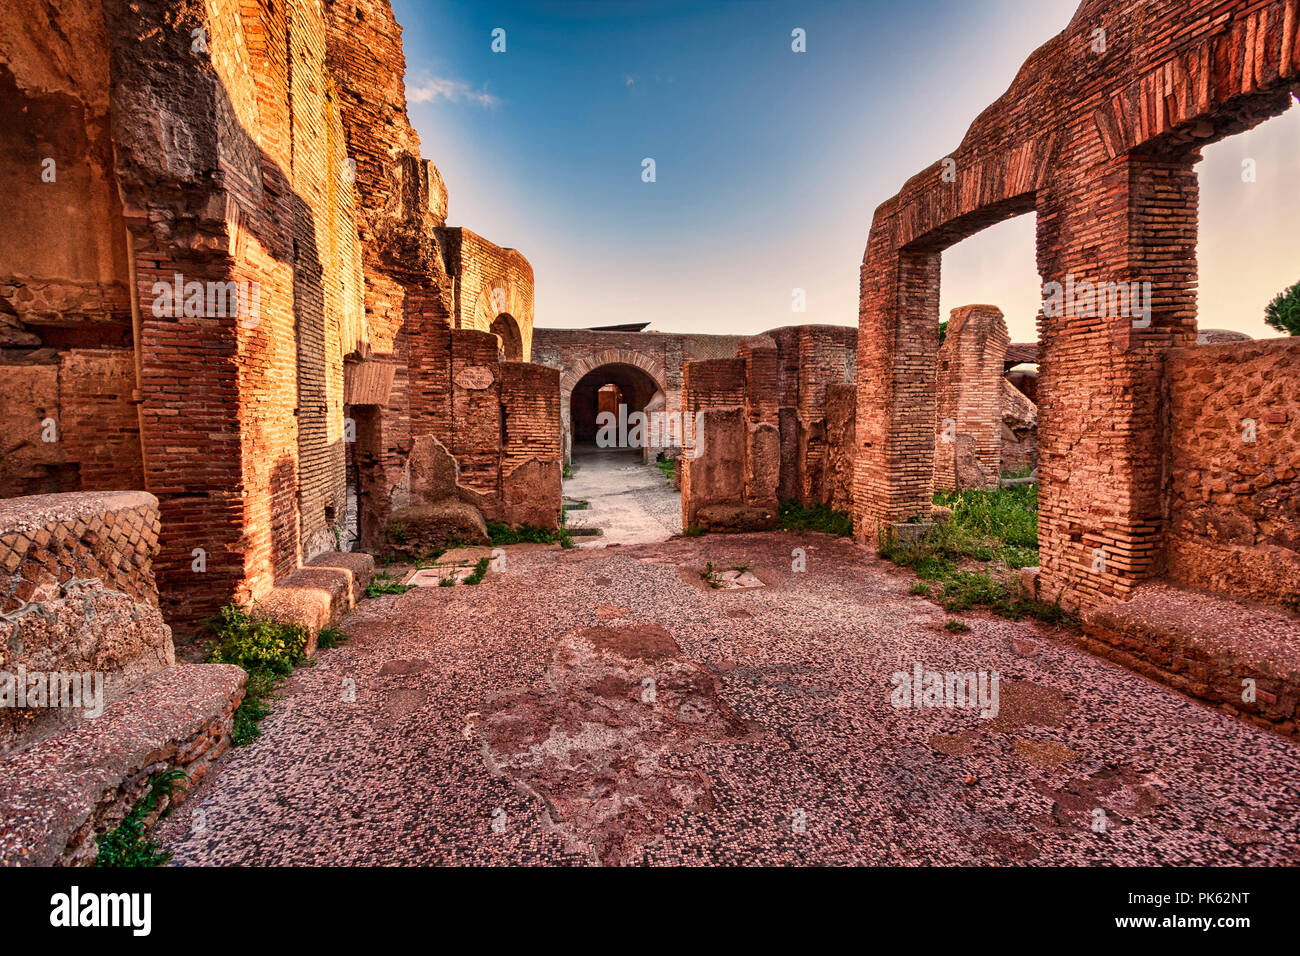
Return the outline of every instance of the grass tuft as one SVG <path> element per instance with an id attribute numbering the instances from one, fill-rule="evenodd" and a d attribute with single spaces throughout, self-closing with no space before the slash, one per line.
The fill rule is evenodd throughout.
<path id="1" fill-rule="evenodd" d="M 676 460 L 662 455 L 657 458 L 655 463 L 665 478 L 668 484 L 672 485 L 675 481 L 676 469 Z"/>
<path id="2" fill-rule="evenodd" d="M 396 594 L 402 594 L 411 589 L 415 585 L 406 585 L 399 582 L 386 572 L 378 572 L 368 583 L 364 593 L 367 598 L 375 598 L 383 595 Z"/>
<path id="3" fill-rule="evenodd" d="M 820 532 L 841 537 L 851 537 L 853 533 L 852 519 L 849 515 L 832 509 L 825 504 L 809 507 L 805 507 L 794 501 L 787 501 L 781 505 L 780 512 L 781 530 L 793 532 Z"/>
<path id="4" fill-rule="evenodd" d="M 951 509 L 951 518 L 932 527 L 923 538 L 908 544 L 888 536 L 882 538 L 877 551 L 881 557 L 913 570 L 921 580 L 913 584 L 910 593 L 930 597 L 936 585 L 940 588 L 934 599 L 948 612 L 960 612 L 980 607 L 1011 619 L 1030 617 L 1051 624 L 1077 628 L 1079 619 L 1057 605 L 1024 596 L 1013 573 L 1019 569 L 1037 565 L 1037 487 L 1021 486 L 993 491 L 969 491 L 935 494 L 934 503 Z"/>

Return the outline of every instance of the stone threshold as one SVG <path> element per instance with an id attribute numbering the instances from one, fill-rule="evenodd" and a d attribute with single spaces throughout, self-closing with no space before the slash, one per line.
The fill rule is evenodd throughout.
<path id="1" fill-rule="evenodd" d="M 1288 736 L 1300 736 L 1300 618 L 1283 610 L 1156 582 L 1139 587 L 1126 603 L 1093 608 L 1084 612 L 1081 644 L 1087 649 L 1229 713 Z"/>
<path id="2" fill-rule="evenodd" d="M 278 623 L 304 625 L 309 632 L 307 654 L 314 653 L 320 630 L 335 623 L 357 606 L 374 573 L 374 558 L 364 552 L 326 552 L 312 559 L 304 566 L 277 583 L 268 594 L 254 603 L 251 610 L 253 614 Z"/>

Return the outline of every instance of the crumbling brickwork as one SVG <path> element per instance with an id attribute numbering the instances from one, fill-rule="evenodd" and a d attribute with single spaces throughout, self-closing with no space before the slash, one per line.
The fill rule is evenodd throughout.
<path id="1" fill-rule="evenodd" d="M 1197 346 L 1168 351 L 1165 382 L 1169 412 L 1168 530 L 1165 550 L 1169 579 L 1182 584 L 1300 610 L 1300 402 L 1300 340 L 1294 338 Z"/>
<path id="2" fill-rule="evenodd" d="M 531 265 L 517 250 L 499 247 L 466 228 L 440 228 L 437 233 L 443 249 L 446 266 L 454 284 L 453 327 L 491 332 L 500 336 L 504 358 L 510 361 L 530 361 L 533 332 L 533 273 Z"/>
<path id="3" fill-rule="evenodd" d="M 447 191 L 406 118 L 400 33 L 387 0 L 341 3 L 150 0 L 128 5 L 72 0 L 56 9 L 24 0 L 5 12 L 0 47 L 0 115 L 17 135 L 0 160 L 6 217 L 38 232 L 0 237 L 0 364 L 6 371 L 0 402 L 18 428 L 0 478 L 2 494 L 145 487 L 159 498 L 162 530 L 157 567 L 164 609 L 175 622 L 194 622 L 228 601 L 255 601 L 313 557 L 339 546 L 347 511 L 346 478 L 349 453 L 356 460 L 361 521 L 382 526 L 395 492 L 409 484 L 407 459 L 420 436 L 439 436 L 461 461 L 465 482 L 501 504 L 504 445 L 499 334 L 526 355 L 532 320 L 532 272 L 523 256 L 446 225 Z M 512 322 L 494 326 L 456 296 L 464 279 L 504 291 Z M 454 375 L 468 365 L 486 370 L 490 388 L 466 387 Z M 534 458 L 552 454 L 557 440 L 542 438 Z"/>
<path id="4" fill-rule="evenodd" d="M 991 305 L 969 305 L 952 310 L 944 342 L 939 348 L 936 375 L 937 419 L 933 486 L 937 492 L 971 488 L 996 489 L 1001 465 L 1004 360 L 1010 341 L 1002 311 Z"/>
<path id="5" fill-rule="evenodd" d="M 799 326 L 773 330 L 741 341 L 736 359 L 686 363 L 684 402 L 688 421 L 704 412 L 702 432 L 684 447 L 682 494 L 684 524 L 731 530 L 756 524 L 754 512 L 775 512 L 781 501 L 795 501 L 806 506 L 829 504 L 838 497 L 843 506 L 851 473 L 852 436 L 843 402 L 852 391 L 854 330 L 828 326 Z"/>
<path id="6" fill-rule="evenodd" d="M 1161 399 L 1164 352 L 1195 341 L 1197 194 L 1195 166 L 1203 146 L 1256 125 L 1286 109 L 1300 69 L 1298 0 L 1085 0 L 1065 30 L 1031 55 L 1006 94 L 976 119 L 957 150 L 914 177 L 876 212 L 861 271 L 855 517 L 858 536 L 873 539 L 884 525 L 929 515 L 936 394 L 928 378 L 935 356 L 941 252 L 958 241 L 1010 216 L 1036 211 L 1038 272 L 1067 293 L 1040 316 L 1040 544 L 1042 592 L 1072 607 L 1119 601 L 1163 568 L 1165 520 L 1162 489 L 1168 439 Z"/>

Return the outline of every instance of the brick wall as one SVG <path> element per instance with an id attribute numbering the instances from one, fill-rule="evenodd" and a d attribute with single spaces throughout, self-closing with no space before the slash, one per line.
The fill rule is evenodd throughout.
<path id="1" fill-rule="evenodd" d="M 1094 310 L 1086 300 L 1040 316 L 1040 587 L 1070 607 L 1120 601 L 1163 567 L 1162 449 L 1167 443 L 1160 402 L 1163 351 L 1192 343 L 1195 333 L 1197 162 L 1204 144 L 1244 131 L 1287 108 L 1300 65 L 1298 0 L 1113 0 L 1084 6 L 1063 32 L 1033 53 L 1005 95 L 977 117 L 957 150 L 916 175 L 875 213 L 861 272 L 855 523 L 859 536 L 873 538 L 881 524 L 929 514 L 935 410 L 931 372 L 936 346 L 940 253 L 956 242 L 1010 216 L 1036 211 L 1038 271 L 1046 283 L 1151 283 L 1150 312 L 1145 320 L 1125 309 Z M 1094 30 L 1105 29 L 1108 53 L 1093 53 Z"/>
<path id="2" fill-rule="evenodd" d="M 852 513 L 854 452 L 856 433 L 855 423 L 856 411 L 856 387 L 851 384 L 836 384 L 827 387 L 826 408 L 827 455 L 825 470 L 824 502 L 835 510 L 848 514 Z"/>
<path id="3" fill-rule="evenodd" d="M 443 248 L 447 269 L 454 281 L 454 324 L 456 328 L 492 331 L 494 322 L 504 313 L 513 322 L 520 341 L 519 355 L 505 354 L 509 360 L 530 361 L 533 332 L 533 270 L 526 258 L 516 250 L 500 247 L 462 227 L 438 229 L 438 235 Z"/>
<path id="4" fill-rule="evenodd" d="M 693 422 L 696 412 L 738 408 L 743 414 L 736 425 L 731 415 L 708 416 L 699 460 L 684 459 L 681 482 L 685 525 L 695 524 L 701 508 L 726 503 L 761 509 L 774 509 L 781 500 L 794 500 L 808 506 L 836 502 L 845 508 L 852 471 L 852 417 L 843 405 L 853 397 L 855 329 L 825 326 L 800 326 L 774 330 L 741 340 L 737 358 L 686 363 L 683 388 L 686 417 Z M 734 428 L 738 434 L 719 435 L 716 430 Z M 695 449 L 689 443 L 683 450 L 686 455 Z M 717 449 L 707 447 L 714 441 L 721 443 Z M 831 395 L 837 397 L 833 415 Z"/>
<path id="5" fill-rule="evenodd" d="M 73 0 L 52 12 L 22 0 L 6 17 L 1 49 L 14 72 L 0 79 L 0 113 L 19 124 L 39 121 L 61 166 L 57 187 L 42 191 L 29 181 L 41 170 L 34 161 L 0 169 L 7 181 L 22 180 L 30 211 L 50 205 L 76 209 L 60 247 L 2 257 L 26 272 L 0 279 L 0 365 L 14 370 L 0 389 L 0 403 L 24 429 L 0 473 L 0 489 L 8 493 L 143 486 L 158 496 L 163 532 L 156 567 L 170 619 L 186 624 L 209 615 L 223 603 L 255 601 L 316 553 L 332 548 L 345 511 L 345 417 L 358 422 L 364 515 L 381 522 L 404 481 L 413 439 L 434 434 L 458 455 L 466 484 L 501 500 L 501 386 L 495 340 L 476 318 L 452 337 L 456 289 L 438 240 L 446 215 L 446 189 L 435 167 L 419 157 L 419 141 L 406 118 L 400 33 L 387 0 L 340 3 L 215 0 L 197 6 L 166 0 L 107 5 Z M 489 284 L 508 276 L 508 302 L 531 332 L 533 275 L 524 257 L 457 229 L 457 267 Z M 391 389 L 344 410 L 344 357 L 355 364 L 374 359 L 392 371 Z M 198 308 L 159 308 L 164 291 L 199 283 Z M 212 307 L 212 288 L 241 293 L 242 313 Z M 457 385 L 460 368 L 489 368 L 487 388 Z M 31 444 L 44 420 L 53 419 L 60 442 Z M 49 31 L 27 29 L 49 15 L 58 21 Z"/>
<path id="6" fill-rule="evenodd" d="M 1169 412 L 1167 573 L 1177 583 L 1300 610 L 1300 449 L 1300 339 L 1277 339 L 1172 349 L 1166 355 L 1165 391 Z"/>

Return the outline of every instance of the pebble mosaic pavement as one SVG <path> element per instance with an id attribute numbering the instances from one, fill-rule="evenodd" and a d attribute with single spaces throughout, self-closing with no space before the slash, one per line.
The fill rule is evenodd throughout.
<path id="1" fill-rule="evenodd" d="M 509 549 L 506 568 L 476 587 L 424 588 L 368 601 L 342 625 L 351 640 L 294 674 L 254 745 L 234 750 L 156 832 L 180 865 L 247 864 L 981 864 L 1300 864 L 1300 747 L 1088 654 L 1035 624 L 964 614 L 969 632 L 949 633 L 941 609 L 907 591 L 914 578 L 841 539 L 779 534 L 677 538 L 660 544 L 563 551 L 542 547 Z M 550 755 L 530 777 L 492 749 L 483 715 L 525 696 L 551 715 L 586 713 L 582 701 L 551 699 L 574 690 L 558 652 L 580 629 L 650 627 L 699 683 L 717 688 L 710 728 L 692 738 L 690 721 L 672 728 L 672 747 L 624 755 L 591 791 L 590 819 L 636 815 L 636 798 L 618 790 L 627 774 L 691 775 L 693 791 L 647 814 L 640 836 L 601 858 L 591 832 L 571 825 L 555 808 L 577 806 L 587 786 L 565 762 L 582 748 Z M 970 709 L 895 709 L 890 675 L 917 662 L 932 670 L 999 671 L 1000 715 L 987 721 Z M 650 747 L 649 738 L 614 722 L 640 719 L 626 701 L 615 701 L 567 739 L 613 734 L 626 745 Z M 699 572 L 709 560 L 719 569 L 747 565 L 767 584 L 761 588 L 718 592 L 701 584 Z M 790 571 L 794 547 L 806 548 L 807 572 Z M 1107 814 L 1103 833 L 1093 830 L 1098 808 Z M 343 701 L 347 681 L 355 682 L 355 702 Z"/>

